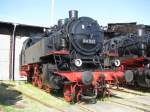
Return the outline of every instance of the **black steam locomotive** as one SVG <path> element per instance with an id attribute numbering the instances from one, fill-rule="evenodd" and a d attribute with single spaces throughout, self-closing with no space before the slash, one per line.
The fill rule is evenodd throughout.
<path id="1" fill-rule="evenodd" d="M 108 26 L 108 30 L 104 33 L 106 33 L 106 38 L 104 46 L 104 52 L 107 52 L 115 54 L 116 58 L 120 60 L 121 64 L 118 68 L 123 70 L 125 74 L 125 78 L 128 83 L 141 86 L 144 87 L 150 87 L 150 57 L 150 26 L 142 25 L 138 25 L 135 23 L 118 23 L 116 24 L 109 24 Z"/>
<path id="2" fill-rule="evenodd" d="M 21 75 L 27 76 L 28 81 L 35 85 L 36 85 L 40 88 L 44 88 L 48 90 L 50 89 L 55 90 L 63 90 L 64 96 L 65 99 L 70 102 L 77 100 L 86 99 L 95 99 L 99 93 L 104 93 L 102 84 L 100 80 L 101 76 L 97 69 L 101 68 L 101 64 L 100 53 L 102 52 L 103 38 L 103 32 L 97 22 L 91 18 L 87 17 L 78 17 L 78 12 L 74 10 L 69 12 L 69 18 L 58 20 L 58 24 L 45 31 L 45 33 L 40 35 L 31 37 L 24 42 L 20 58 L 21 62 Z"/>

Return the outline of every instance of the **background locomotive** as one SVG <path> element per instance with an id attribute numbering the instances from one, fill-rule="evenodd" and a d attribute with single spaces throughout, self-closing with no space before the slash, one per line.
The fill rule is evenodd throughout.
<path id="1" fill-rule="evenodd" d="M 31 37 L 24 42 L 22 49 L 20 58 L 21 66 L 21 75 L 27 76 L 28 81 L 42 89 L 44 86 L 47 90 L 50 88 L 54 90 L 64 90 L 64 98 L 69 102 L 82 99 L 95 99 L 99 93 L 104 93 L 103 88 L 105 88 L 101 80 L 101 75 L 99 71 L 95 71 L 101 67 L 101 63 L 100 54 L 102 52 L 103 38 L 103 32 L 97 22 L 91 18 L 87 17 L 82 17 L 78 18 L 78 12 L 74 10 L 69 12 L 69 18 L 59 20 L 57 25 L 52 27 L 43 34 Z"/>
<path id="2" fill-rule="evenodd" d="M 115 24 L 109 24 L 106 32 L 106 38 L 105 42 L 104 49 L 105 52 L 109 52 L 111 54 L 115 54 L 115 58 L 119 59 L 121 62 L 120 68 L 119 66 L 118 69 L 123 71 L 125 72 L 125 76 L 126 82 L 130 83 L 131 84 L 136 84 L 143 87 L 150 87 L 150 64 L 149 56 L 150 58 L 150 26 L 142 25 L 138 25 L 135 23 L 119 23 Z"/>

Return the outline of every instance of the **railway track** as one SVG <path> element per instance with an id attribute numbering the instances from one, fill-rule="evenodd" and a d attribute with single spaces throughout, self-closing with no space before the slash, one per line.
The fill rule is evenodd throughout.
<path id="1" fill-rule="evenodd" d="M 40 100 L 39 99 L 32 96 L 24 92 L 19 90 L 19 89 L 12 87 L 10 88 L 15 89 L 18 91 L 19 91 L 25 96 L 39 103 L 40 103 L 45 106 L 49 108 L 52 108 L 60 112 L 69 112 L 67 111 L 62 109 L 57 107 L 58 106 L 54 106 L 50 104 Z M 85 107 L 84 104 L 80 103 L 76 103 L 76 104 L 73 105 L 77 107 L 75 108 L 79 108 L 82 112 L 97 112 L 91 108 Z M 64 102 L 65 101 L 64 98 L 60 97 L 56 97 L 57 99 L 63 101 Z M 41 90 L 44 92 L 45 92 L 42 88 Z"/>
<path id="2" fill-rule="evenodd" d="M 111 88 L 109 89 L 112 90 L 122 92 L 131 94 L 136 95 L 142 96 L 146 96 L 147 95 L 137 92 L 135 92 L 123 89 L 124 88 L 119 89 L 121 88 L 117 89 Z"/>
<path id="3" fill-rule="evenodd" d="M 67 112 L 63 110 L 64 109 L 59 108 L 56 106 L 54 106 L 49 103 L 43 101 L 35 97 L 33 97 L 35 96 L 31 94 L 31 95 L 26 93 L 22 91 L 14 85 L 17 85 L 13 82 L 9 82 L 11 83 L 7 82 L 6 83 L 4 82 L 0 82 L 1 86 L 6 87 L 8 88 L 6 89 L 18 91 L 21 95 L 22 94 L 23 97 L 27 97 L 27 98 L 31 99 L 31 100 L 41 104 L 46 107 L 49 108 L 50 108 L 56 111 L 57 112 Z"/>
<path id="4" fill-rule="evenodd" d="M 28 95 L 24 93 L 22 93 L 23 95 L 33 100 L 38 102 L 43 105 L 49 108 L 52 108 L 60 112 L 67 112 L 63 110 L 54 106 L 44 102 L 38 99 L 33 97 L 30 95 Z"/>
<path id="5" fill-rule="evenodd" d="M 24 96 L 29 98 L 30 99 L 39 103 L 45 106 L 45 107 L 52 108 L 60 112 L 67 112 L 63 110 L 64 109 L 59 108 L 56 106 L 54 106 L 50 104 L 40 100 L 41 99 L 36 98 L 31 95 L 25 93 L 21 91 L 20 91 L 23 96 L 24 94 Z M 15 89 L 15 90 L 19 91 L 19 90 L 13 87 L 11 87 L 11 89 Z"/>
<path id="6" fill-rule="evenodd" d="M 142 111 L 146 112 L 150 112 L 149 108 L 148 110 L 149 105 L 143 104 L 143 105 L 141 103 L 138 105 L 142 105 L 139 107 L 139 106 L 132 105 L 129 103 L 130 104 L 123 102 L 125 101 L 129 100 L 128 101 L 133 103 L 138 104 L 138 102 L 135 102 L 128 99 L 126 100 L 125 98 L 124 101 L 110 100 L 109 101 L 113 103 L 121 105 L 127 107 L 136 109 Z M 54 106 L 50 104 L 49 104 L 38 99 L 33 97 L 32 96 L 22 92 L 23 95 L 29 98 L 42 104 L 47 107 L 55 109 L 60 112 L 68 112 L 62 109 L 57 107 L 58 106 Z M 73 105 L 77 107 L 75 108 L 81 108 L 79 109 L 83 112 L 99 112 L 95 110 L 92 108 L 87 107 L 89 106 L 84 106 L 84 103 L 77 103 Z M 113 89 L 112 87 L 112 90 L 122 92 L 128 94 L 136 95 L 141 96 L 147 96 L 145 95 L 144 94 L 135 92 L 122 89 Z M 63 101 L 65 100 L 61 97 L 55 97 L 58 99 L 62 101 Z M 94 105 L 100 106 L 100 104 L 98 103 Z M 141 107 L 143 106 L 146 107 L 146 108 Z"/>
<path id="7" fill-rule="evenodd" d="M 97 112 L 91 108 L 85 107 L 83 103 L 75 103 L 77 104 L 73 104 L 78 107 L 84 112 Z M 67 102 L 63 99 L 65 98 L 59 97 L 55 97 L 59 100 Z M 67 112 L 63 110 L 64 111 L 62 111 L 58 109 L 58 110 L 62 112 Z M 45 90 L 41 89 L 42 90 L 45 92 Z M 30 96 L 29 95 L 29 97 L 30 97 Z"/>
<path id="8" fill-rule="evenodd" d="M 110 100 L 110 102 L 124 106 L 136 109 L 142 111 L 146 112 L 150 112 L 150 109 L 143 107 L 142 106 L 144 105 L 139 106 L 141 107 L 133 105 L 125 103 L 122 101 L 114 101 Z M 135 104 L 137 103 L 136 101 Z M 149 108 L 150 108 L 150 107 L 149 106 Z"/>
<path id="9" fill-rule="evenodd" d="M 130 94 L 134 96 L 127 98 L 125 98 L 123 97 L 120 95 L 117 97 L 120 98 L 121 99 L 118 99 L 116 98 L 112 100 L 112 99 L 109 100 L 110 102 L 124 106 L 137 109 L 138 110 L 146 112 L 150 112 L 150 105 L 148 104 L 143 103 L 138 101 L 138 99 L 136 102 L 135 98 L 143 97 L 147 98 L 145 97 L 149 97 L 149 95 L 144 94 L 144 93 L 132 90 L 126 89 L 127 88 L 116 89 L 112 88 L 109 90 L 113 90 L 113 93 L 114 91 L 116 95 L 118 93 L 116 92 L 121 92 L 126 94 L 128 96 Z M 113 96 L 115 96 L 114 94 Z M 122 100 L 121 98 L 122 97 Z"/>
<path id="10" fill-rule="evenodd" d="M 79 103 L 73 104 L 78 107 L 84 112 L 97 112 L 91 108 L 89 108 L 83 105 L 85 104 L 81 102 Z M 64 99 L 59 97 L 56 98 L 63 101 L 64 101 Z"/>
<path id="11" fill-rule="evenodd" d="M 90 108 L 88 108 L 81 104 L 76 104 L 80 107 L 79 108 L 86 112 L 96 112 L 96 111 Z"/>
<path id="12" fill-rule="evenodd" d="M 143 94 L 139 92 L 127 90 L 128 89 L 121 89 L 123 88 L 116 90 L 118 89 L 110 89 L 113 90 L 117 95 L 117 91 L 119 93 L 118 96 L 123 98 L 121 99 L 116 97 L 112 97 L 108 98 L 108 101 L 97 101 L 97 103 L 95 104 L 88 104 L 81 102 L 82 103 L 77 103 L 72 105 L 68 104 L 66 105 L 70 105 L 68 107 L 66 106 L 65 108 L 57 106 L 56 103 L 57 102 L 62 103 L 60 102 L 65 102 L 63 98 L 61 97 L 56 97 L 52 95 L 56 101 L 55 103 L 56 104 L 49 103 L 44 100 L 42 100 L 35 95 L 32 94 L 34 90 L 34 88 L 32 91 L 32 84 L 30 89 L 28 86 L 20 91 L 20 88 L 15 87 L 11 87 L 11 88 L 16 90 L 22 93 L 22 95 L 31 99 L 45 106 L 46 107 L 51 108 L 55 110 L 57 111 L 55 112 L 70 112 L 70 109 L 73 112 L 101 112 L 101 109 L 103 112 L 103 107 L 104 109 L 106 105 L 107 106 L 115 105 L 115 107 L 111 108 L 113 109 L 115 108 L 117 111 L 117 108 L 122 108 L 120 109 L 127 108 L 135 110 L 138 110 L 138 112 L 150 112 L 150 102 L 148 103 L 144 103 L 136 101 L 136 99 L 132 100 L 133 97 L 134 99 L 134 95 L 135 96 L 142 98 L 148 99 L 145 98 L 149 97 L 143 93 Z M 127 96 L 130 94 L 131 94 L 132 99 L 128 98 L 125 98 L 125 97 L 121 95 L 123 94 Z M 27 87 L 32 93 L 31 94 L 28 90 L 26 91 Z M 106 108 L 106 112 L 110 112 L 112 111 L 108 111 Z M 45 93 L 43 89 L 41 92 L 44 93 Z M 46 94 L 49 96 L 51 96 L 51 95 Z M 127 111 L 123 111 L 121 112 L 125 112 Z M 56 100 L 57 98 L 59 100 Z M 53 102 L 53 100 L 51 101 Z M 110 105 L 109 103 L 110 101 Z"/>

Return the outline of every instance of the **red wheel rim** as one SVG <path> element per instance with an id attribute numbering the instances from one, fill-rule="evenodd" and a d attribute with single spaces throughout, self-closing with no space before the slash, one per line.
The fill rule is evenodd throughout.
<path id="1" fill-rule="evenodd" d="M 72 100 L 71 91 L 70 86 L 64 86 L 64 98 L 67 102 L 71 102 Z"/>
<path id="2" fill-rule="evenodd" d="M 38 80 L 36 76 L 34 76 L 32 80 L 32 84 L 35 86 L 37 86 L 38 82 Z"/>
<path id="3" fill-rule="evenodd" d="M 45 90 L 48 94 L 50 91 L 50 89 L 48 85 L 45 85 Z"/>
<path id="4" fill-rule="evenodd" d="M 43 86 L 41 78 L 38 78 L 37 85 L 38 83 L 38 88 L 42 89 Z"/>
<path id="5" fill-rule="evenodd" d="M 35 78 L 33 78 L 32 81 L 32 85 L 36 86 L 34 85 L 36 85 L 35 81 L 36 83 Z"/>

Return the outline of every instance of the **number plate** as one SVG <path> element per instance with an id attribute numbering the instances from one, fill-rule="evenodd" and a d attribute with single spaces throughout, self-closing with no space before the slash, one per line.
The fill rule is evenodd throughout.
<path id="1" fill-rule="evenodd" d="M 86 44 L 95 44 L 97 42 L 93 39 L 83 39 L 83 43 Z"/>

